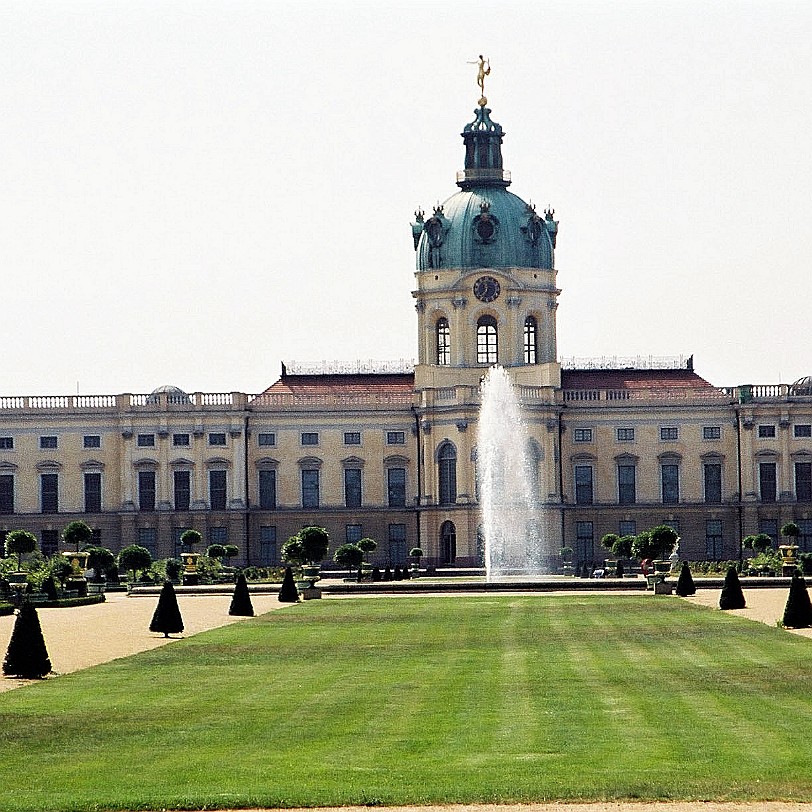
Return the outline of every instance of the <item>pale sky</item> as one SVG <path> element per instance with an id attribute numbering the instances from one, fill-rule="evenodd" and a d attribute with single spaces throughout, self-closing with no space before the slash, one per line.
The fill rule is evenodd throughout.
<path id="1" fill-rule="evenodd" d="M 493 117 L 506 131 L 503 153 L 514 193 L 542 208 L 551 203 L 560 222 L 556 263 L 559 272 L 558 347 L 560 356 L 695 355 L 695 370 L 716 385 L 789 382 L 812 372 L 809 332 L 812 243 L 812 2 L 623 2 L 288 2 L 146 0 L 7 0 L 0 5 L 0 237 L 3 354 L 0 394 L 143 393 L 169 383 L 191 392 L 260 391 L 278 378 L 281 360 L 416 358 L 413 249 L 410 225 L 416 207 L 430 208 L 456 192 L 455 172 L 463 167 L 461 131 L 477 104 L 475 56 L 483 52 L 492 62 L 486 90 Z"/>

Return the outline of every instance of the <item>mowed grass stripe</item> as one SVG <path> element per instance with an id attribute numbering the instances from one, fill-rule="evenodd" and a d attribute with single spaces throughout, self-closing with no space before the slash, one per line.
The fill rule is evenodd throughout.
<path id="1" fill-rule="evenodd" d="M 634 798 L 812 799 L 812 783 L 806 773 L 811 754 L 812 702 L 803 689 L 812 671 L 812 643 L 793 635 L 679 601 L 645 596 L 458 596 L 441 598 L 347 599 L 294 606 L 97 668 L 0 695 L 0 806 L 3 810 L 317 805 Z"/>

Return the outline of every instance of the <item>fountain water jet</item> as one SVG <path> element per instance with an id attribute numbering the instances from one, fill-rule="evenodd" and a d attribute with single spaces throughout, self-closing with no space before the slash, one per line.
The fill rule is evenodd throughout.
<path id="1" fill-rule="evenodd" d="M 548 549 L 551 536 L 545 529 L 545 512 L 539 502 L 539 461 L 534 453 L 526 423 L 523 418 L 520 403 L 505 369 L 495 365 L 486 373 L 481 385 L 482 398 L 479 420 L 477 460 L 485 549 L 486 576 L 488 581 L 507 576 L 531 577 L 547 572 L 552 551 Z"/>

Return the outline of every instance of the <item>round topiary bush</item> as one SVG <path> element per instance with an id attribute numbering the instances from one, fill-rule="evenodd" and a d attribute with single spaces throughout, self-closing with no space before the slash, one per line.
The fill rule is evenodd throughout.
<path id="1" fill-rule="evenodd" d="M 34 552 L 37 546 L 37 539 L 35 535 L 27 531 L 21 530 L 13 530 L 6 536 L 5 545 L 6 555 L 16 554 L 18 571 L 20 569 L 22 556 Z"/>

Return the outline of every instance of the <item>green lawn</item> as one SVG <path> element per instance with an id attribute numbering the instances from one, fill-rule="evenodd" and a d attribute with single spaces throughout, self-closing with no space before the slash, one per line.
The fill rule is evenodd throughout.
<path id="1" fill-rule="evenodd" d="M 137 656 L 0 695 L 0 808 L 4 810 L 186 809 L 223 807 L 641 798 L 812 800 L 812 694 L 812 640 L 673 599 L 644 596 L 458 596 L 441 598 L 373 598 L 312 601 L 194 637 Z"/>

